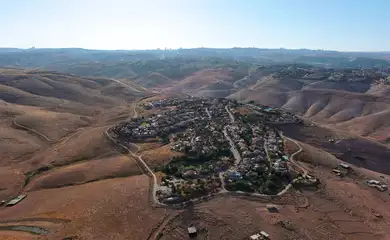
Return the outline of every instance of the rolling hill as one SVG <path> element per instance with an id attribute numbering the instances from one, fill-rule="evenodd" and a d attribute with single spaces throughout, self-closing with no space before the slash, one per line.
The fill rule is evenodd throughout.
<path id="1" fill-rule="evenodd" d="M 228 97 L 242 101 L 253 101 L 270 106 L 284 109 L 316 122 L 334 127 L 343 130 L 350 130 L 351 132 L 359 135 L 371 137 L 384 143 L 388 143 L 388 134 L 390 131 L 390 124 L 386 121 L 390 107 L 390 98 L 368 94 L 328 89 L 298 89 L 290 88 L 291 84 L 289 83 L 283 86 L 277 83 L 275 88 L 269 87 L 273 84 L 262 84 L 262 86 L 256 89 L 247 89 L 241 90 Z"/>
<path id="2" fill-rule="evenodd" d="M 154 235 L 167 239 L 184 239 L 173 226 L 187 227 L 193 219 L 205 222 L 211 236 L 231 235 L 245 228 L 238 239 L 247 238 L 249 232 L 257 231 L 259 222 L 275 235 L 280 234 L 284 240 L 292 231 L 285 226 L 292 218 L 295 226 L 317 234 L 318 225 L 324 223 L 323 219 L 336 219 L 339 228 L 349 224 L 360 227 L 370 224 L 373 233 L 379 232 L 389 215 L 384 208 L 383 218 L 372 216 L 376 206 L 385 207 L 376 190 L 367 190 L 365 184 L 355 184 L 358 180 L 346 181 L 333 174 L 331 168 L 325 169 L 323 165 L 337 166 L 341 160 L 351 163 L 357 174 L 365 168 L 385 174 L 389 174 L 390 138 L 390 86 L 378 78 L 378 68 L 367 70 L 359 67 L 384 65 L 383 54 L 342 53 L 326 51 L 242 48 L 226 49 L 199 49 L 135 51 L 99 51 L 80 49 L 0 49 L 0 66 L 11 66 L 0 70 L 0 200 L 8 200 L 20 194 L 27 194 L 27 198 L 15 207 L 0 207 L 0 238 L 9 233 L 3 230 L 7 224 L 42 227 L 50 232 L 47 239 L 107 239 L 111 238 L 152 239 Z M 252 101 L 272 107 L 281 108 L 298 115 L 305 120 L 303 124 L 278 124 L 285 135 L 302 142 L 303 150 L 295 156 L 324 184 L 324 188 L 315 192 L 294 191 L 275 201 L 281 211 L 275 216 L 265 211 L 265 198 L 258 202 L 232 196 L 221 197 L 199 204 L 195 212 L 192 208 L 176 210 L 150 207 L 150 185 L 134 156 L 120 152 L 104 134 L 112 125 L 135 116 L 143 117 L 158 113 L 157 109 L 140 109 L 140 105 L 148 101 L 186 95 L 214 98 L 225 97 L 245 102 Z M 154 143 L 139 143 L 137 152 L 159 176 L 160 165 L 178 152 L 171 151 L 172 144 L 163 145 Z M 292 144 L 296 152 L 300 146 L 287 140 L 285 144 Z M 359 200 L 362 192 L 367 200 L 362 204 Z M 207 212 L 206 217 L 196 215 L 203 211 Z M 322 239 L 324 235 L 319 234 L 314 239 Z M 343 69 L 323 68 L 318 65 Z M 353 235 L 357 229 L 351 227 Z"/>
<path id="3" fill-rule="evenodd" d="M 134 82 L 139 85 L 146 88 L 159 88 L 171 86 L 175 81 L 169 78 L 157 73 L 151 73 L 146 76 L 138 78 L 137 79 L 132 82 Z"/>
<path id="4" fill-rule="evenodd" d="M 77 162 L 120 155 L 104 138 L 103 134 L 107 124 L 113 124 L 110 119 L 114 119 L 118 117 L 127 118 L 134 114 L 132 103 L 150 93 L 134 83 L 128 84 L 119 81 L 106 78 L 82 77 L 55 72 L 10 68 L 0 69 L 0 166 L 8 176 L 17 176 L 27 182 L 33 176 L 44 169 L 48 169 L 70 165 Z M 0 198 L 7 198 L 20 191 L 23 186 L 10 184 L 6 187 L 0 187 Z M 119 176 L 124 173 L 115 170 L 113 174 L 107 174 L 112 177 Z"/>

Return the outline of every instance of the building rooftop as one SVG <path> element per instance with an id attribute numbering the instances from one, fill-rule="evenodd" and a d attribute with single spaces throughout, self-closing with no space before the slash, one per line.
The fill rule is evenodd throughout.
<path id="1" fill-rule="evenodd" d="M 25 195 L 20 195 L 10 201 L 8 202 L 6 206 L 11 206 L 15 205 L 21 201 L 27 196 Z"/>
<path id="2" fill-rule="evenodd" d="M 188 227 L 188 229 L 187 229 L 189 234 L 195 234 L 197 231 L 195 227 Z"/>

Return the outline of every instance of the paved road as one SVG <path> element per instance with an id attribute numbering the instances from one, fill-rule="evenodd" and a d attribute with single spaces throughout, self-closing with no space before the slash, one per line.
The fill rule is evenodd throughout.
<path id="1" fill-rule="evenodd" d="M 227 132 L 227 127 L 229 126 L 225 126 L 223 132 L 223 133 L 225 137 L 228 141 L 229 143 L 231 152 L 232 152 L 234 157 L 236 161 L 235 160 L 235 165 L 238 165 L 242 160 L 241 156 L 236 147 L 233 141 L 230 137 Z"/>
<path id="2" fill-rule="evenodd" d="M 235 119 L 233 115 L 230 111 L 227 105 L 226 104 L 225 109 L 229 115 L 230 118 L 232 123 L 236 122 L 235 121 Z"/>
<path id="3" fill-rule="evenodd" d="M 212 119 L 212 116 L 208 109 L 209 108 L 205 108 L 205 110 L 210 120 Z"/>
<path id="4" fill-rule="evenodd" d="M 231 148 L 230 149 L 233 154 L 234 157 L 236 161 L 235 160 L 235 165 L 238 165 L 242 160 L 241 156 L 236 147 L 233 141 L 228 134 L 227 131 L 228 126 L 225 126 L 223 132 L 223 133 L 225 137 L 228 141 Z M 232 123 L 236 122 L 235 121 L 233 114 L 230 111 L 227 105 L 226 104 L 225 109 L 229 115 L 230 118 Z"/>

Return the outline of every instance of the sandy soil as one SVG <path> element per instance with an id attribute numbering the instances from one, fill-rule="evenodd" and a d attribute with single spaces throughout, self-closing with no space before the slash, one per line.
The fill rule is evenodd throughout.
<path id="1" fill-rule="evenodd" d="M 47 236 L 47 239 L 57 240 L 69 236 L 77 236 L 81 239 L 145 239 L 153 228 L 163 217 L 166 211 L 162 209 L 153 209 L 149 207 L 148 197 L 149 181 L 147 176 L 144 175 L 125 178 L 106 180 L 75 186 L 31 192 L 26 199 L 16 206 L 0 210 L 0 219 L 12 221 L 29 218 L 37 218 L 52 219 L 71 220 L 57 230 L 49 229 L 53 232 Z"/>
<path id="2" fill-rule="evenodd" d="M 28 191 L 33 191 L 41 189 L 55 188 L 60 187 L 84 183 L 103 179 L 121 177 L 125 177 L 142 174 L 142 173 L 135 161 L 127 156 L 115 156 L 117 157 L 112 157 L 95 160 L 91 160 L 84 162 L 54 169 L 46 173 L 40 175 L 32 180 L 25 190 Z"/>
<path id="3" fill-rule="evenodd" d="M 171 150 L 171 144 L 168 144 L 157 148 L 145 151 L 141 153 L 144 160 L 149 166 L 154 167 L 165 163 L 169 161 L 171 157 L 176 156 L 181 156 L 182 154 L 183 153 L 176 152 Z"/>

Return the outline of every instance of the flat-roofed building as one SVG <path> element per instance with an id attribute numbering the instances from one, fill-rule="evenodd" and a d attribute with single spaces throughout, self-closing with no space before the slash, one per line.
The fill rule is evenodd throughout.
<path id="1" fill-rule="evenodd" d="M 27 196 L 25 195 L 20 195 L 15 198 L 9 201 L 6 206 L 13 206 L 20 202 L 21 201 Z"/>

